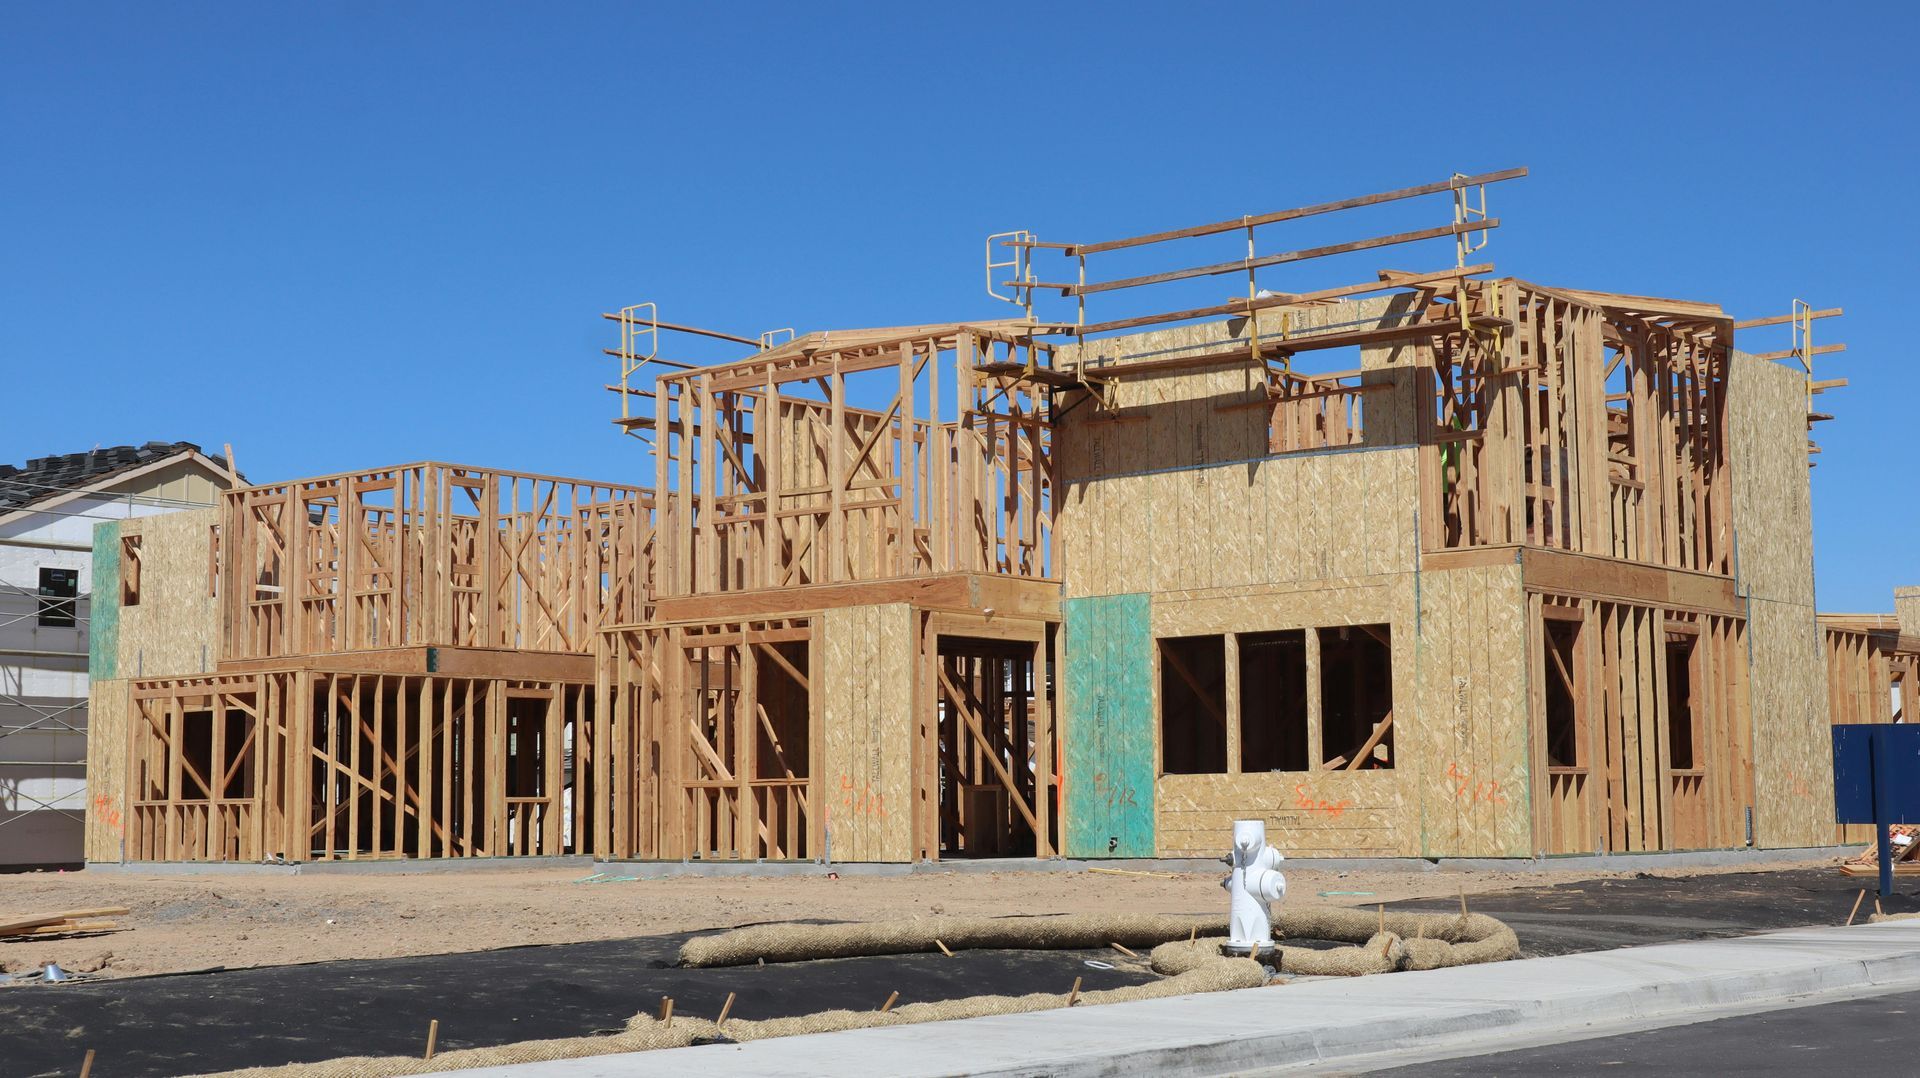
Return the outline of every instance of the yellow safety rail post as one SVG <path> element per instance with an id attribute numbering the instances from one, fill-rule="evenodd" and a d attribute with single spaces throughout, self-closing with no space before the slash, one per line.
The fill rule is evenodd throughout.
<path id="1" fill-rule="evenodd" d="M 989 235 L 986 241 L 986 290 L 991 297 L 1023 307 L 1028 319 L 1033 319 L 1032 283 L 1035 279 L 1032 272 L 1030 253 L 1035 235 L 1027 229 Z M 995 269 L 1013 269 L 1013 277 L 1004 283 L 1016 290 L 1019 295 L 1003 295 L 996 290 Z M 997 240 L 1012 252 L 1006 260 L 995 260 L 993 250 Z"/>
<path id="2" fill-rule="evenodd" d="M 621 419 L 630 419 L 629 402 L 633 395 L 629 383 L 631 376 L 647 363 L 655 359 L 658 353 L 659 331 L 657 305 L 652 301 L 621 308 L 621 342 L 619 358 L 621 371 L 620 376 Z M 645 341 L 645 353 L 640 351 L 642 339 Z"/>

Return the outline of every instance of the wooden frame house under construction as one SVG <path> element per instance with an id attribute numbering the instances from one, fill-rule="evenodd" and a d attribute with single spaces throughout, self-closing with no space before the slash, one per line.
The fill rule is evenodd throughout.
<path id="1" fill-rule="evenodd" d="M 989 290 L 1019 306 L 1019 317 L 753 339 L 662 322 L 649 304 L 619 312 L 620 428 L 649 444 L 652 468 L 629 486 L 428 463 L 234 490 L 217 509 L 102 527 L 94 595 L 122 597 L 115 638 L 94 638 L 95 729 L 89 859 L 250 861 L 589 854 L 609 859 L 918 861 L 963 857 L 1179 857 L 1217 854 L 1233 819 L 1257 814 L 1288 855 L 1477 857 L 1824 844 L 1834 842 L 1827 725 L 1887 720 L 1914 701 L 1920 624 L 1814 613 L 1808 459 L 1815 381 L 1814 309 L 1738 323 L 1717 305 L 1535 285 L 1471 260 L 1494 228 L 1485 190 L 1522 169 L 1102 243 L 1047 243 L 1024 231 L 989 239 Z M 1290 293 L 1262 289 L 1259 273 L 1452 240 L 1451 266 Z M 1450 204 L 1444 224 L 1262 254 L 1258 245 L 1295 222 L 1343 228 L 1362 211 Z M 1242 298 L 1095 321 L 1089 303 L 1225 278 L 1245 280 Z M 1102 279 L 1093 270 L 1220 238 L 1247 244 L 1244 258 Z M 698 365 L 661 356 L 661 339 L 720 338 L 737 357 Z M 1734 348 L 1743 332 L 1790 332 L 1791 348 L 1752 355 Z M 1059 283 L 1037 277 L 1047 256 L 1070 267 Z"/>

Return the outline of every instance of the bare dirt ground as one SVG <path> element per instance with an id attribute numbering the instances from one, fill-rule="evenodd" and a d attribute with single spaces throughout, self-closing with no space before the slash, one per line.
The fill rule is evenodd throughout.
<path id="1" fill-rule="evenodd" d="M 795 919 L 869 920 L 933 914 L 994 915 L 1076 912 L 1225 912 L 1217 873 L 1162 876 L 1083 872 L 928 873 L 893 877 L 681 877 L 635 882 L 582 882 L 585 870 L 531 870 L 351 876 L 147 876 L 80 872 L 0 875 L 0 918 L 111 905 L 129 907 L 118 932 L 83 938 L 0 943 L 0 967 L 17 972 L 56 962 L 71 970 L 115 976 L 485 950 L 502 947 L 587 941 Z M 1289 902 L 1350 905 L 1481 893 L 1630 874 L 1585 871 L 1347 872 L 1288 870 Z M 1656 873 L 1662 876 L 1690 876 L 1808 866 L 1802 862 Z"/>

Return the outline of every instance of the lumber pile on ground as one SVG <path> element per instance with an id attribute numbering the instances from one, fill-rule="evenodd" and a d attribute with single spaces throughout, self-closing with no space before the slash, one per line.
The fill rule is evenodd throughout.
<path id="1" fill-rule="evenodd" d="M 1892 857 L 1895 875 L 1920 875 L 1920 827 L 1904 825 L 1890 825 L 1889 839 L 1893 847 Z M 1877 843 L 1870 843 L 1863 851 L 1839 866 L 1843 874 L 1854 877 L 1870 877 L 1878 875 L 1878 862 Z"/>
<path id="2" fill-rule="evenodd" d="M 130 911 L 124 907 L 104 907 L 37 915 L 0 922 L 0 939 L 38 938 L 113 931 L 120 927 L 116 921 L 100 919 L 126 915 Z"/>

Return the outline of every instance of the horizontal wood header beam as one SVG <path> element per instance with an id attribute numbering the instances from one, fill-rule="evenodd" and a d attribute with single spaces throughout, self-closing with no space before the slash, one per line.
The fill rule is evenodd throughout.
<path id="1" fill-rule="evenodd" d="M 797 616 L 837 608 L 905 603 L 918 608 L 974 613 L 991 610 L 998 616 L 1059 621 L 1059 582 L 981 573 L 948 573 L 928 576 L 856 583 L 807 585 L 659 599 L 654 606 L 656 623 L 718 623 L 779 616 Z"/>
<path id="2" fill-rule="evenodd" d="M 550 680 L 593 682 L 595 661 L 593 654 L 496 648 L 419 646 L 223 661 L 218 666 L 219 674 L 264 674 L 297 672 L 434 676 L 523 681 Z"/>
<path id="3" fill-rule="evenodd" d="M 1529 591 L 1582 597 L 1745 619 L 1746 609 L 1731 577 L 1539 547 L 1508 545 L 1422 553 L 1420 565 L 1423 572 L 1517 563 L 1522 566 L 1523 586 Z"/>
<path id="4" fill-rule="evenodd" d="M 350 480 L 390 485 L 393 475 L 408 471 L 439 469 L 470 474 L 461 478 L 462 482 L 476 481 L 489 475 L 505 479 L 531 480 L 643 494 L 651 493 L 651 488 L 607 481 L 511 471 L 438 461 L 416 461 L 397 465 L 377 467 L 336 474 L 294 478 L 277 482 L 237 487 L 221 492 L 230 498 L 244 498 L 264 492 L 278 492 L 290 487 L 329 484 Z M 361 489 L 374 490 L 376 486 L 370 485 Z"/>

